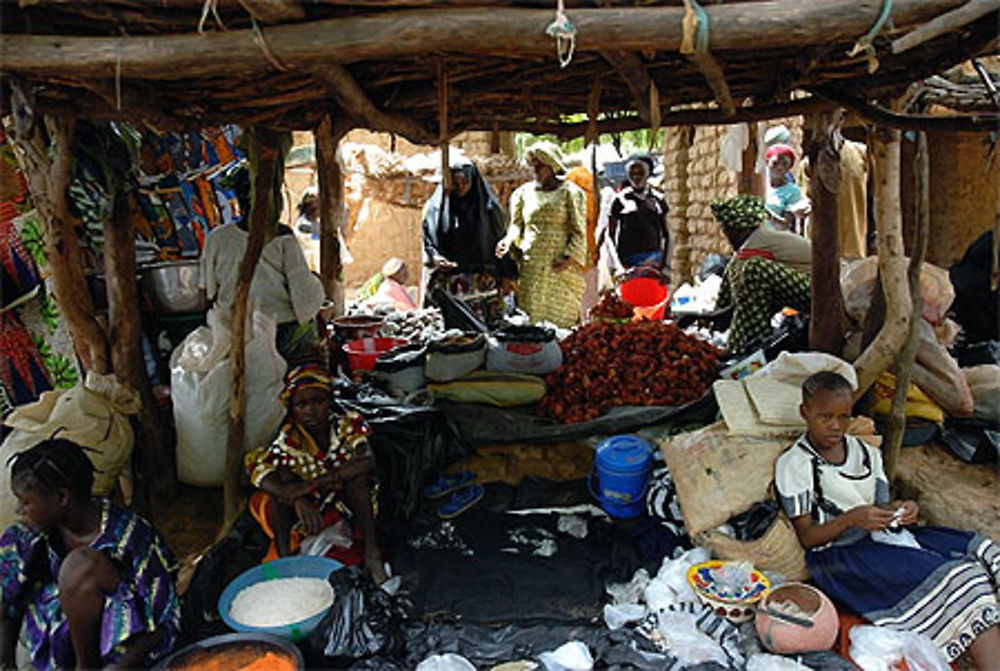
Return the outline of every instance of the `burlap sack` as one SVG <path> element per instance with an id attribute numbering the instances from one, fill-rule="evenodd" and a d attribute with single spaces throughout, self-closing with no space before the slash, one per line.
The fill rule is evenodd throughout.
<path id="1" fill-rule="evenodd" d="M 739 541 L 717 531 L 706 531 L 695 538 L 695 543 L 708 547 L 715 557 L 726 560 L 750 561 L 756 569 L 776 572 L 793 581 L 804 581 L 810 579 L 805 560 L 805 554 L 790 521 L 784 513 L 780 513 L 773 524 L 761 538 L 751 541 Z"/>
<path id="2" fill-rule="evenodd" d="M 747 510 L 756 503 L 770 498 L 769 487 L 774 478 L 774 469 L 777 458 L 794 441 L 796 434 L 776 437 L 730 436 L 726 423 L 721 421 L 696 431 L 677 435 L 661 443 L 661 450 L 676 485 L 678 498 L 688 531 L 692 537 L 726 523 L 731 517 Z"/>

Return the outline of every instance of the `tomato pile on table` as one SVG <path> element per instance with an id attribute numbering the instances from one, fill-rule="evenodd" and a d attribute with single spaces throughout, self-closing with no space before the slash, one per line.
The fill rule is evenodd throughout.
<path id="1" fill-rule="evenodd" d="M 560 343 L 564 364 L 546 377 L 547 394 L 539 403 L 539 413 L 570 423 L 594 419 L 611 407 L 628 405 L 649 406 L 679 406 L 699 398 L 717 377 L 718 350 L 710 344 L 688 335 L 672 324 L 652 320 L 622 324 L 610 322 L 594 323 L 582 327 Z"/>

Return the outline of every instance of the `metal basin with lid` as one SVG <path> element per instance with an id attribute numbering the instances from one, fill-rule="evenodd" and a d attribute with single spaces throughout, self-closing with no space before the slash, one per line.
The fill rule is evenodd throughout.
<path id="1" fill-rule="evenodd" d="M 165 313 L 174 314 L 202 312 L 207 309 L 207 300 L 204 292 L 199 286 L 199 260 L 182 260 L 157 263 L 143 267 L 141 271 L 144 288 L 153 298 L 158 308 Z"/>

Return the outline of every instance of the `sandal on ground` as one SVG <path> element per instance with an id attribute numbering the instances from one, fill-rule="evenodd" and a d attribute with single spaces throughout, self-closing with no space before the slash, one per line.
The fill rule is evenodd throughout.
<path id="1" fill-rule="evenodd" d="M 477 483 L 472 483 L 453 493 L 449 499 L 437 512 L 438 517 L 445 519 L 451 519 L 461 514 L 473 506 L 483 498 L 485 491 L 484 487 Z"/>
<path id="2" fill-rule="evenodd" d="M 458 490 L 473 482 L 475 478 L 475 474 L 470 471 L 461 471 L 454 473 L 442 475 L 438 480 L 425 488 L 423 492 L 425 497 L 432 499 L 441 498 Z"/>

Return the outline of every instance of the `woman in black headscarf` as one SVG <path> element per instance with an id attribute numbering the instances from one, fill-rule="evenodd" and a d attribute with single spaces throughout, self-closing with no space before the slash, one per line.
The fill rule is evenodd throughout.
<path id="1" fill-rule="evenodd" d="M 507 216 L 496 195 L 480 174 L 474 163 L 464 158 L 451 162 L 451 189 L 445 198 L 443 186 L 439 186 L 425 206 L 423 219 L 424 263 L 429 276 L 427 289 L 441 288 L 454 295 L 495 291 L 506 281 L 517 276 L 516 266 L 510 258 L 496 259 L 495 252 L 496 244 L 504 235 L 507 225 Z M 484 307 L 484 317 L 496 316 L 494 312 L 502 309 L 502 300 Z"/>

